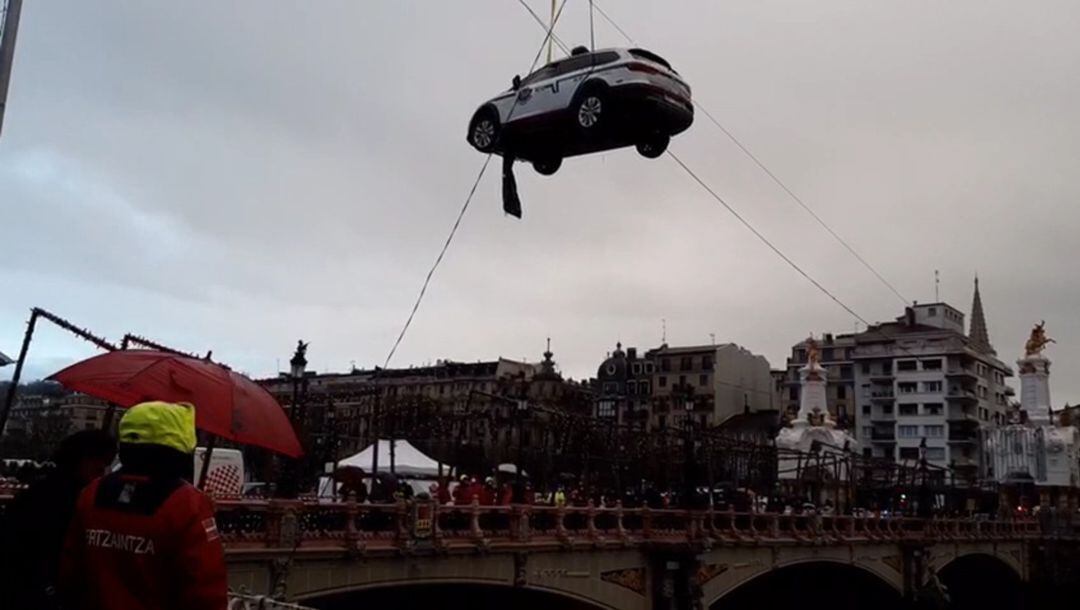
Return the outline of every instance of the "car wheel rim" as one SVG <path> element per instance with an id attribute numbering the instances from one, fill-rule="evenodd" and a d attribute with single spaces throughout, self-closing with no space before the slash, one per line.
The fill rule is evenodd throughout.
<path id="1" fill-rule="evenodd" d="M 578 121 L 581 126 L 586 128 L 593 127 L 599 121 L 602 110 L 602 104 L 600 99 L 595 96 L 590 96 L 583 101 L 579 108 L 578 115 Z"/>
<path id="2" fill-rule="evenodd" d="M 490 120 L 483 120 L 475 126 L 473 134 L 473 141 L 476 146 L 480 148 L 485 148 L 491 145 L 494 139 L 495 133 L 494 123 Z"/>

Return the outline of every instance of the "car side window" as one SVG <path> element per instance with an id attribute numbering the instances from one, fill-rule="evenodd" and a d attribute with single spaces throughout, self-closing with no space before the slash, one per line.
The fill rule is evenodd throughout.
<path id="1" fill-rule="evenodd" d="M 530 84 L 535 84 L 536 82 L 550 78 L 556 74 L 556 70 L 561 63 L 562 62 L 547 65 L 525 77 L 522 82 L 523 85 Z"/>
<path id="2" fill-rule="evenodd" d="M 566 59 L 559 63 L 557 67 L 556 74 L 560 76 L 572 72 L 587 68 L 593 65 L 594 57 L 592 54 L 585 54 L 581 55 L 575 56 Z"/>

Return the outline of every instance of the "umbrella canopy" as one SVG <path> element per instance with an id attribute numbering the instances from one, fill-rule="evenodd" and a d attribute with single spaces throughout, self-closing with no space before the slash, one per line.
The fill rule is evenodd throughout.
<path id="1" fill-rule="evenodd" d="M 303 451 L 290 422 L 283 409 L 266 390 L 246 377 L 213 362 L 151 350 L 120 350 L 92 357 L 66 368 L 50 377 L 70 389 L 112 402 L 124 408 L 148 401 L 188 402 L 196 406 L 196 426 L 201 430 L 238 443 L 259 446 L 288 456 L 299 457 Z"/>

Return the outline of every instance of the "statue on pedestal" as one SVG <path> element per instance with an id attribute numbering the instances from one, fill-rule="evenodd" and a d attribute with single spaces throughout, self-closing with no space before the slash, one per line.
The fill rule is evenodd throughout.
<path id="1" fill-rule="evenodd" d="M 1055 343 L 1055 340 L 1047 336 L 1044 328 L 1045 324 L 1045 320 L 1043 320 L 1032 329 L 1030 336 L 1025 345 L 1025 357 L 1040 356 L 1048 343 Z"/>

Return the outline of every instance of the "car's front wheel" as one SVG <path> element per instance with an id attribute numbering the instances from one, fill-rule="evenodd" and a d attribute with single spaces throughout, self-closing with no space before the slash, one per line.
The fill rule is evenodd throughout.
<path id="1" fill-rule="evenodd" d="M 478 150 L 485 153 L 495 152 L 498 143 L 501 130 L 501 125 L 497 113 L 489 107 L 477 112 L 470 123 L 469 132 L 469 142 Z"/>
<path id="2" fill-rule="evenodd" d="M 610 114 L 610 104 L 603 88 L 599 86 L 587 86 L 577 98 L 572 108 L 573 118 L 576 127 L 581 131 L 588 133 L 596 133 L 607 124 Z"/>
<path id="3" fill-rule="evenodd" d="M 562 160 L 560 157 L 555 157 L 548 159 L 544 159 L 533 161 L 533 166 L 536 171 L 542 175 L 548 176 L 553 174 L 560 168 Z"/>
<path id="4" fill-rule="evenodd" d="M 666 135 L 656 135 L 635 144 L 637 151 L 643 156 L 647 158 L 654 159 L 659 157 L 666 151 L 670 141 L 670 137 Z"/>

